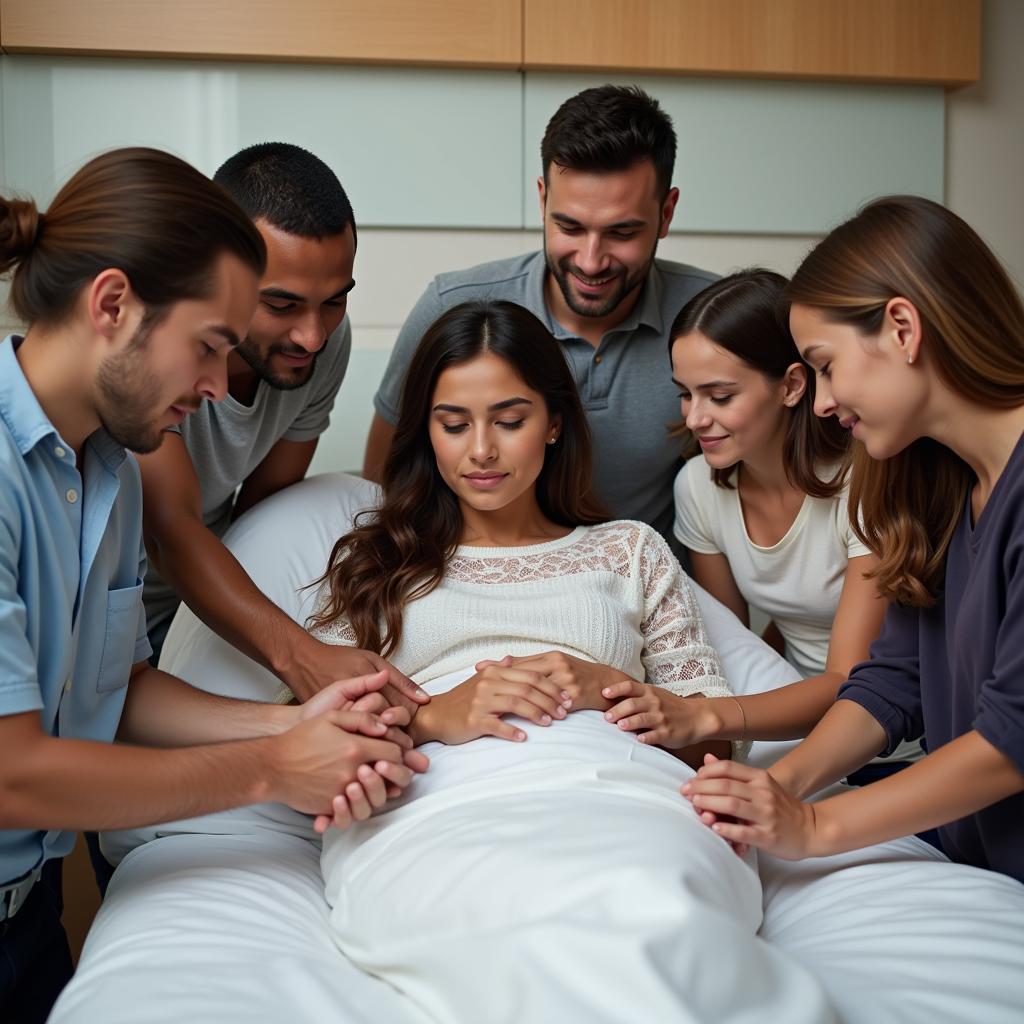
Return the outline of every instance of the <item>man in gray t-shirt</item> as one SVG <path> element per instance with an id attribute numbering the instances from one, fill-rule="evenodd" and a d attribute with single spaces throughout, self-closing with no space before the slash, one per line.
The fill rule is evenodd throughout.
<path id="1" fill-rule="evenodd" d="M 655 259 L 656 242 L 668 233 L 679 191 L 671 187 L 676 141 L 671 121 L 654 100 L 638 89 L 605 86 L 587 90 L 567 100 L 549 121 L 541 148 L 543 177 L 537 182 L 544 221 L 544 251 L 437 276 L 417 303 L 402 328 L 375 399 L 375 414 L 364 459 L 364 475 L 378 481 L 397 420 L 405 371 L 425 330 L 447 309 L 466 300 L 507 299 L 523 305 L 546 323 L 560 344 L 576 380 L 594 439 L 594 489 L 615 517 L 641 519 L 671 537 L 673 481 L 680 464 L 679 442 L 668 437 L 667 427 L 681 418 L 678 393 L 671 381 L 667 334 L 681 306 L 715 280 L 715 275 L 689 266 Z"/>
<path id="2" fill-rule="evenodd" d="M 150 641 L 157 652 L 180 599 L 228 642 L 275 672 L 303 701 L 330 682 L 387 667 L 392 676 L 385 695 L 410 707 L 425 699 L 402 674 L 371 653 L 321 643 L 296 624 L 258 589 L 220 540 L 231 520 L 263 499 L 304 477 L 344 376 L 351 351 L 351 331 L 345 312 L 353 281 L 356 232 L 351 205 L 334 173 L 318 158 L 294 145 L 268 143 L 249 147 L 228 160 L 214 177 L 251 216 L 266 243 L 268 259 L 257 310 L 246 338 L 229 357 L 227 391 L 222 401 L 203 403 L 154 453 L 139 458 L 143 478 L 145 538 L 150 564 L 143 591 Z"/>

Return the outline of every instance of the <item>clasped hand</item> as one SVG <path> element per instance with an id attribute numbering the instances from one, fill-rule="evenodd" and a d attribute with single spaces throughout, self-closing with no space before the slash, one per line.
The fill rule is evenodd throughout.
<path id="1" fill-rule="evenodd" d="M 727 760 L 720 760 L 709 754 L 695 778 L 681 786 L 681 793 L 690 800 L 703 821 L 741 853 L 749 846 L 756 846 L 780 858 L 794 860 L 826 852 L 818 841 L 815 805 L 796 800 L 770 772 Z"/>
<path id="2" fill-rule="evenodd" d="M 615 704 L 605 713 L 605 719 L 625 731 L 638 732 L 637 741 L 650 745 L 655 745 L 668 749 L 680 749 L 702 742 L 710 736 L 713 728 L 708 717 L 706 699 L 700 696 L 682 697 L 663 688 L 629 679 L 624 679 L 612 684 L 604 693 Z"/>
<path id="3" fill-rule="evenodd" d="M 427 770 L 428 758 L 412 749 L 413 743 L 406 730 L 412 719 L 406 707 L 388 705 L 383 693 L 389 677 L 385 670 L 374 674 L 335 682 L 295 709 L 295 724 L 278 738 L 278 765 L 283 799 L 297 809 L 316 814 L 314 828 L 321 833 L 331 826 L 343 828 L 366 818 L 409 785 L 415 773 Z"/>
<path id="4" fill-rule="evenodd" d="M 449 744 L 460 744 L 482 736 L 491 736 L 517 742 L 525 741 L 527 733 L 502 719 L 506 715 L 515 715 L 544 727 L 564 718 L 570 711 L 607 708 L 610 704 L 601 691 L 613 682 L 626 677 L 608 666 L 592 663 L 558 651 L 535 655 L 482 661 L 476 664 L 476 674 L 446 693 L 434 696 L 431 703 L 418 712 L 411 731 L 416 743 L 435 740 Z"/>

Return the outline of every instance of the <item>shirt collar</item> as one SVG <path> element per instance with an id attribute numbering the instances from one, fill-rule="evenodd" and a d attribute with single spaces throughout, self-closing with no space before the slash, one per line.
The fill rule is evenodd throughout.
<path id="1" fill-rule="evenodd" d="M 44 438 L 57 435 L 57 431 L 44 412 L 26 378 L 15 353 L 23 338 L 17 335 L 10 335 L 0 343 L 0 414 L 23 456 Z"/>
<path id="2" fill-rule="evenodd" d="M 61 440 L 56 428 L 48 418 L 26 378 L 16 355 L 16 349 L 23 339 L 12 333 L 0 343 L 0 415 L 15 441 L 22 456 L 26 455 L 41 441 L 49 437 Z M 99 428 L 87 440 L 109 471 L 115 472 L 127 456 L 125 449 L 111 438 L 104 428 Z"/>
<path id="3" fill-rule="evenodd" d="M 646 279 L 641 287 L 639 299 L 627 318 L 620 324 L 609 330 L 608 334 L 632 332 L 642 325 L 649 327 L 660 334 L 664 331 L 664 320 L 661 309 L 663 288 L 662 275 L 656 260 L 653 260 Z M 547 265 L 543 250 L 537 253 L 528 271 L 527 280 L 527 308 L 546 324 L 556 338 L 563 339 L 577 337 L 556 321 L 546 305 L 545 292 Z"/>

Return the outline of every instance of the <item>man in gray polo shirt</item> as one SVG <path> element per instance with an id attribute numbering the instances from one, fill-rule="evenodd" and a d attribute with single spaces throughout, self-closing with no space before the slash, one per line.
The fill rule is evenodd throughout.
<path id="1" fill-rule="evenodd" d="M 680 463 L 678 441 L 668 438 L 666 427 L 680 418 L 679 399 L 670 374 L 667 332 L 682 305 L 716 278 L 705 270 L 654 258 L 658 240 L 667 235 L 679 194 L 671 185 L 677 140 L 670 120 L 655 101 L 638 88 L 605 86 L 586 90 L 566 101 L 549 121 L 541 147 L 543 177 L 537 182 L 544 221 L 544 250 L 436 277 L 418 302 L 400 332 L 374 403 L 376 411 L 367 444 L 363 475 L 378 480 L 393 435 L 406 367 L 426 328 L 445 310 L 469 299 L 492 298 L 516 301 L 538 316 L 558 339 L 577 382 L 595 442 L 595 490 L 615 516 L 646 521 L 669 538 L 672 524 L 672 484 Z"/>

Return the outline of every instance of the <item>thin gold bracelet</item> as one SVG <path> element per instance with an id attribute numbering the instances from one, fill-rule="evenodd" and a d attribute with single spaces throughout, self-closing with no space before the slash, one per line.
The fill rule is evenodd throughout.
<path id="1" fill-rule="evenodd" d="M 744 708 L 739 699 L 733 695 L 729 695 L 732 700 L 736 703 L 740 711 L 742 723 L 740 735 L 736 738 L 736 742 L 744 741 L 747 729 L 747 722 Z"/>

